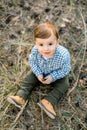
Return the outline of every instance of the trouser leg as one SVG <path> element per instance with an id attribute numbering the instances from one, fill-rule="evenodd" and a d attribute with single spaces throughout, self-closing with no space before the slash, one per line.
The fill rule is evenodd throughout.
<path id="1" fill-rule="evenodd" d="M 69 87 L 69 80 L 67 75 L 66 77 L 65 77 L 61 79 L 59 79 L 53 83 L 52 82 L 53 90 L 49 93 L 48 94 L 45 98 L 46 99 L 54 105 L 57 104 L 57 103 L 59 100 L 64 94 L 68 89 Z"/>
<path id="2" fill-rule="evenodd" d="M 38 85 L 40 84 L 38 83 L 40 83 L 35 75 L 31 70 L 28 75 L 26 77 L 22 83 L 22 84 L 18 92 L 17 91 L 17 95 L 21 97 L 25 100 L 27 100 L 28 97 L 31 93 L 34 88 Z"/>

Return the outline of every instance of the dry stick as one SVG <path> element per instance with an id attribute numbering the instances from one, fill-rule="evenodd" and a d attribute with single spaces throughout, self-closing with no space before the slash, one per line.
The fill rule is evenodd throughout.
<path id="1" fill-rule="evenodd" d="M 82 125 L 85 129 L 86 130 L 87 129 L 86 125 L 82 122 L 80 118 L 77 117 L 78 122 L 81 124 L 82 124 Z"/>
<path id="2" fill-rule="evenodd" d="M 72 91 L 76 88 L 79 78 L 80 73 L 82 68 L 85 57 L 86 53 L 86 48 L 87 44 L 86 46 L 87 42 L 87 37 L 86 30 L 87 32 L 86 26 L 83 15 L 82 14 L 81 9 L 79 9 L 80 14 L 83 22 L 84 28 L 85 41 L 85 47 L 84 51 L 81 65 L 79 71 L 79 75 L 78 73 L 77 79 L 73 87 L 67 94 L 69 96 Z"/>
<path id="3" fill-rule="evenodd" d="M 43 110 L 41 108 L 41 118 L 42 130 L 44 127 L 44 121 L 43 114 Z M 39 100 L 41 100 L 41 96 L 42 94 L 39 90 L 38 94 L 39 92 Z"/>
<path id="4" fill-rule="evenodd" d="M 25 108 L 28 102 L 28 99 L 25 104 L 22 108 L 20 112 L 18 114 L 15 120 L 14 119 L 14 123 L 16 123 L 18 119 L 19 119 Z"/>
<path id="5" fill-rule="evenodd" d="M 77 117 L 78 122 L 81 124 L 82 124 L 83 127 L 86 128 L 86 125 Z M 76 111 L 76 110 L 73 106 L 73 105 L 69 103 L 69 104 L 75 113 L 74 112 L 75 116 L 77 112 L 78 113 L 78 111 Z M 70 101 L 69 100 L 69 102 L 70 102 Z"/>
<path id="6" fill-rule="evenodd" d="M 7 111 L 10 105 L 11 104 L 9 104 L 4 111 L 3 114 L 0 114 L 0 121 L 3 119 L 6 114 Z"/>
<path id="7" fill-rule="evenodd" d="M 17 124 L 18 119 L 19 119 L 23 112 L 28 102 L 28 99 L 25 104 L 22 108 L 20 112 L 18 114 L 16 118 L 12 124 L 12 128 L 11 126 L 9 130 L 14 130 L 14 129 Z"/>

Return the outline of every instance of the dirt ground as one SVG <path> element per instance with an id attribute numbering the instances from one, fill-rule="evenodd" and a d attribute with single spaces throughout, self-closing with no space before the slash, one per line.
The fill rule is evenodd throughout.
<path id="1" fill-rule="evenodd" d="M 0 130 L 87 130 L 87 0 L 62 0 L 64 1 L 58 0 L 0 0 Z M 57 116 L 55 120 L 50 119 L 37 105 L 37 102 L 45 96 L 49 91 L 48 85 L 45 89 L 42 85 L 38 90 L 38 88 L 33 92 L 29 102 L 22 110 L 20 110 L 7 102 L 8 95 L 15 94 L 21 85 L 21 83 L 24 78 L 29 71 L 30 70 L 28 62 L 28 57 L 31 49 L 34 44 L 33 34 L 33 30 L 36 25 L 45 21 L 49 21 L 54 22 L 57 26 L 59 30 L 60 38 L 60 44 L 68 48 L 70 52 L 71 56 L 71 60 L 72 68 L 70 75 L 70 85 L 71 87 L 65 96 L 60 100 L 58 104 L 55 108 L 57 113 Z"/>

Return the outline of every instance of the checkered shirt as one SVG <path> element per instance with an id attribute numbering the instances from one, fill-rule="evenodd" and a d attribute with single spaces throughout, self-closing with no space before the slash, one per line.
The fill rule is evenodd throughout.
<path id="1" fill-rule="evenodd" d="M 38 54 L 38 50 L 36 46 L 33 47 L 30 55 L 29 56 L 29 62 L 31 69 L 36 76 L 41 75 L 41 74 L 45 76 L 49 75 L 50 74 L 52 76 L 53 82 L 57 80 L 58 79 L 60 79 L 64 77 L 69 73 L 71 69 L 70 60 L 70 55 L 68 50 L 64 47 L 60 45 L 59 44 L 55 51 L 54 56 L 52 58 L 44 59 L 40 54 L 39 52 Z"/>

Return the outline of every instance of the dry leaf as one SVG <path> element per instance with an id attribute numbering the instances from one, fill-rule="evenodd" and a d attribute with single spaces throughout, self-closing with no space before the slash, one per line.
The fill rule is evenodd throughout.
<path id="1" fill-rule="evenodd" d="M 71 21 L 70 20 L 66 18 L 62 18 L 62 20 L 66 23 L 71 23 Z"/>
<path id="2" fill-rule="evenodd" d="M 17 17 L 12 18 L 12 21 L 16 22 L 17 20 L 18 22 L 19 16 L 15 16 Z"/>
<path id="3" fill-rule="evenodd" d="M 20 45 L 17 49 L 19 54 L 22 52 L 22 47 Z"/>
<path id="4" fill-rule="evenodd" d="M 65 23 L 61 23 L 60 26 L 62 28 L 66 27 L 66 24 Z"/>

